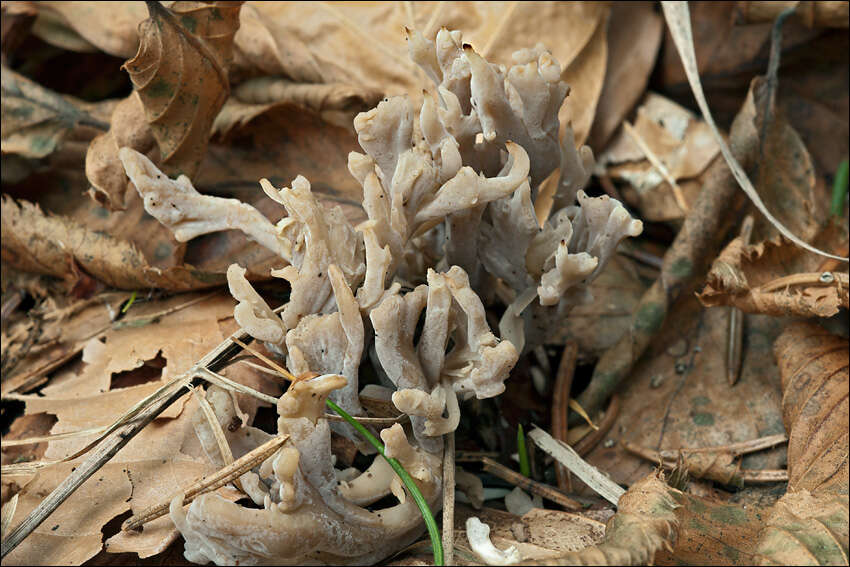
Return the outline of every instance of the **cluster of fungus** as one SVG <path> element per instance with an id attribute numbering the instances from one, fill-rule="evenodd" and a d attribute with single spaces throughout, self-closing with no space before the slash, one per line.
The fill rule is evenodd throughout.
<path id="1" fill-rule="evenodd" d="M 332 428 L 367 449 L 350 426 L 326 421 L 324 409 L 327 396 L 353 416 L 367 416 L 359 398 L 361 365 L 372 364 L 397 410 L 411 417 L 407 430 L 398 423 L 380 432 L 388 454 L 397 458 L 416 481 L 432 508 L 440 507 L 442 436 L 458 428 L 461 399 L 497 397 L 522 352 L 545 341 L 550 322 L 591 297 L 587 288 L 626 236 L 637 236 L 643 227 L 615 199 L 587 197 L 581 190 L 589 177 L 593 159 L 588 147 L 574 148 L 571 130 L 560 143 L 558 113 L 569 87 L 560 79 L 561 67 L 542 46 L 515 52 L 511 68 L 490 64 L 462 41 L 460 32 L 442 29 L 433 42 L 409 30 L 409 54 L 435 84 L 417 111 L 408 96 L 391 97 L 353 122 L 364 154 L 351 152 L 348 169 L 363 187 L 363 206 L 367 220 L 353 227 L 339 208 L 327 209 L 313 196 L 308 180 L 300 176 L 281 190 L 262 179 L 264 193 L 287 209 L 277 225 L 243 202 L 198 194 L 186 177 L 167 179 L 146 157 L 125 147 L 120 156 L 148 211 L 183 241 L 211 232 L 235 228 L 280 256 L 286 266 L 270 273 L 289 282 L 290 298 L 277 315 L 247 281 L 244 268 L 231 264 L 227 276 L 238 324 L 280 357 L 294 375 L 310 372 L 320 376 L 293 383 L 278 401 L 278 431 L 291 437 L 280 451 L 239 482 L 260 509 L 244 507 L 213 494 L 200 497 L 185 509 L 176 501 L 170 514 L 186 541 L 185 556 L 196 563 L 312 563 L 361 564 L 379 561 L 422 535 L 422 516 L 387 463 L 379 455 L 364 472 L 335 469 L 331 446 Z M 540 225 L 533 206 L 540 184 L 560 167 L 550 217 Z M 268 440 L 269 435 L 246 425 L 230 437 L 241 453 Z M 505 307 L 496 335 L 490 327 L 482 298 Z M 229 396 L 209 396 L 220 420 L 233 411 Z M 392 493 L 400 503 L 376 511 L 368 507 Z"/>

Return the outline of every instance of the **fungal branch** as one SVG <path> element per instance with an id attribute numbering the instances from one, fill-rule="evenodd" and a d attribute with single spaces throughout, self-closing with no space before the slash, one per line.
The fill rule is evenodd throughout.
<path id="1" fill-rule="evenodd" d="M 392 468 L 378 456 L 366 471 L 335 469 L 331 446 L 331 430 L 352 439 L 363 453 L 372 451 L 352 425 L 325 418 L 325 398 L 355 418 L 367 416 L 360 399 L 362 366 L 370 365 L 396 409 L 411 417 L 409 431 L 396 424 L 380 432 L 388 454 L 396 457 L 417 484 L 430 507 L 441 505 L 443 436 L 456 430 L 462 413 L 459 399 L 497 397 L 522 352 L 548 341 L 552 322 L 591 297 L 593 279 L 601 272 L 622 239 L 640 234 L 642 227 L 615 199 L 588 197 L 583 191 L 594 162 L 589 147 L 575 148 L 571 133 L 559 141 L 558 111 L 570 89 L 560 78 L 560 65 L 542 45 L 516 52 L 511 68 L 490 64 L 463 41 L 460 32 L 442 29 L 432 41 L 408 29 L 409 56 L 433 82 L 417 108 L 407 96 L 389 98 L 355 118 L 354 125 L 363 153 L 348 154 L 349 171 L 362 186 L 366 221 L 353 227 L 338 206 L 329 210 L 318 201 L 304 176 L 280 189 L 261 179 L 262 190 L 286 211 L 276 224 L 243 202 L 198 194 L 187 177 L 169 180 L 147 158 L 127 147 L 119 152 L 126 170 L 150 212 L 182 241 L 213 231 L 236 229 L 277 254 L 283 266 L 270 274 L 290 283 L 290 299 L 279 314 L 272 310 L 247 280 L 244 267 L 231 265 L 226 276 L 236 302 L 235 319 L 246 333 L 263 342 L 296 376 L 312 370 L 321 376 L 295 382 L 278 402 L 278 433 L 290 438 L 280 450 L 238 480 L 260 509 L 244 507 L 207 493 L 187 506 L 172 504 L 171 516 L 186 540 L 186 558 L 199 563 L 306 563 L 360 564 L 379 561 L 418 538 L 424 526 L 416 504 L 406 497 Z M 561 169 L 552 212 L 540 226 L 533 208 L 539 184 L 557 169 Z M 230 437 L 260 445 L 270 437 L 246 425 Z M 505 310 L 496 335 L 488 324 L 487 308 L 499 302 Z M 228 396 L 209 395 L 215 414 L 228 415 Z M 376 510 L 374 504 L 392 493 L 400 503 Z"/>

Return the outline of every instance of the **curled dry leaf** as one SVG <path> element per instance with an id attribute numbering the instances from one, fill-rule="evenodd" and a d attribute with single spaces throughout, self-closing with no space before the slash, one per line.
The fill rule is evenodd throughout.
<path id="1" fill-rule="evenodd" d="M 813 323 L 794 323 L 780 336 L 775 345 L 775 352 L 782 376 L 783 398 L 783 419 L 789 432 L 788 462 L 789 476 L 789 491 L 772 509 L 762 532 L 758 548 L 762 564 L 792 564 L 797 563 L 846 564 L 848 556 L 848 465 L 848 389 L 850 381 L 848 340 L 832 335 Z"/>
<path id="2" fill-rule="evenodd" d="M 773 22 L 779 14 L 788 8 L 790 4 L 795 5 L 794 17 L 802 22 L 808 27 L 825 27 L 848 28 L 848 3 L 837 1 L 820 1 L 798 2 L 741 1 L 736 2 L 737 11 L 743 21 L 750 23 Z"/>
<path id="3" fill-rule="evenodd" d="M 145 115 L 160 149 L 163 164 L 170 175 L 184 174 L 193 177 L 206 151 L 212 123 L 229 94 L 227 67 L 232 57 L 233 38 L 239 26 L 239 13 L 241 2 L 218 2 L 211 4 L 196 2 L 176 2 L 168 10 L 155 1 L 147 4 L 152 15 L 139 26 L 140 43 L 138 54 L 123 65 L 127 70 L 145 109 Z"/>
<path id="4" fill-rule="evenodd" d="M 68 218 L 45 214 L 38 206 L 24 201 L 17 202 L 3 195 L 2 210 L 2 258 L 8 265 L 25 271 L 61 277 L 66 277 L 69 258 L 73 258 L 81 270 L 112 287 L 133 290 L 154 287 L 173 290 L 184 290 L 204 288 L 225 283 L 224 274 L 212 274 L 201 272 L 187 265 L 163 269 L 153 268 L 132 244 L 105 234 L 93 231 Z"/>
<path id="5" fill-rule="evenodd" d="M 640 209 L 643 218 L 653 221 L 664 221 L 683 218 L 686 212 L 677 204 L 672 188 L 661 173 L 650 162 L 640 145 L 644 145 L 663 165 L 680 187 L 687 203 L 693 204 L 704 182 L 703 174 L 720 151 L 707 124 L 685 108 L 655 93 L 648 93 L 638 110 L 632 133 L 622 130 L 599 157 L 600 167 L 607 166 L 607 172 L 613 179 L 627 182 L 630 187 L 624 194 L 628 200 Z"/>
<path id="6" fill-rule="evenodd" d="M 705 306 L 732 305 L 746 312 L 779 316 L 829 317 L 837 313 L 840 307 L 848 307 L 848 274 L 843 271 L 823 272 L 819 270 L 822 259 L 796 246 L 782 236 L 775 239 L 745 247 L 739 237 L 733 240 L 716 259 L 707 277 L 707 284 L 698 297 Z M 825 232 L 826 236 L 832 235 L 840 239 L 840 228 L 834 227 Z"/>
<path id="7" fill-rule="evenodd" d="M 149 126 L 145 120 L 144 109 L 138 94 L 134 92 L 128 97 L 117 104 L 111 116 L 109 131 L 96 137 L 89 146 L 85 158 L 85 167 L 86 177 L 91 185 L 89 196 L 108 210 L 126 210 L 128 201 L 133 198 L 135 192 L 132 187 L 128 187 L 129 181 L 118 156 L 119 148 L 130 147 L 145 154 L 155 148 L 155 140 Z"/>
<path id="8" fill-rule="evenodd" d="M 596 545 L 552 559 L 522 562 L 526 565 L 638 565 L 653 564 L 655 554 L 659 551 L 672 548 L 678 538 L 679 524 L 675 511 L 679 506 L 673 495 L 680 493 L 666 484 L 663 474 L 659 472 L 650 475 L 632 486 L 619 500 L 617 514 L 608 521 L 604 538 Z"/>
<path id="9" fill-rule="evenodd" d="M 139 40 L 136 31 L 137 26 L 147 15 L 144 2 L 122 2 L 48 1 L 38 3 L 40 19 L 50 17 L 55 25 L 41 31 L 40 37 L 51 44 L 56 42 L 58 32 L 67 37 L 71 34 L 78 35 L 84 45 L 92 46 L 114 56 L 125 58 L 130 57 L 136 52 Z M 73 50 L 72 46 L 64 47 Z"/>
<path id="10" fill-rule="evenodd" d="M 108 123 L 92 111 L 96 111 L 97 107 L 76 99 L 53 92 L 9 69 L 4 64 L 2 71 L 2 138 L 0 145 L 4 154 L 16 154 L 28 158 L 42 158 L 54 152 L 70 132 L 81 125 L 103 131 L 109 128 Z"/>

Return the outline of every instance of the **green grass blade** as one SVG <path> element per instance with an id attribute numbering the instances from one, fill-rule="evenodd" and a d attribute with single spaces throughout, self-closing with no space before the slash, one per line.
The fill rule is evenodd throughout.
<path id="1" fill-rule="evenodd" d="M 137 296 L 137 291 L 133 291 L 130 298 L 121 310 L 122 315 L 123 314 L 127 312 L 133 304 Z"/>
<path id="2" fill-rule="evenodd" d="M 850 164 L 846 158 L 840 164 L 835 174 L 832 195 L 830 212 L 834 217 L 843 215 L 844 203 L 848 190 L 848 177 L 850 177 Z"/>
<path id="3" fill-rule="evenodd" d="M 331 400 L 326 400 L 326 405 L 342 417 L 364 437 L 381 455 L 390 465 L 405 485 L 419 508 L 425 522 L 431 541 L 435 565 L 443 566 L 443 551 L 440 534 L 435 520 L 426 500 L 416 485 L 413 479 L 397 459 L 386 456 L 383 443 L 374 436 L 351 416 Z"/>
<path id="4" fill-rule="evenodd" d="M 517 443 L 520 471 L 523 476 L 530 478 L 531 476 L 530 464 L 527 449 L 523 427 L 519 423 L 517 433 Z"/>

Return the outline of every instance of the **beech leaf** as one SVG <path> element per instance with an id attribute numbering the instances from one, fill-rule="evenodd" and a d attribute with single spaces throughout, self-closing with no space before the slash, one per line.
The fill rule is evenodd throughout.
<path id="1" fill-rule="evenodd" d="M 183 174 L 193 177 L 206 151 L 212 123 L 229 95 L 229 83 L 226 70 L 232 55 L 233 38 L 239 26 L 239 10 L 242 2 L 219 2 L 211 4 L 196 2 L 176 2 L 168 10 L 157 2 L 148 2 L 150 17 L 139 25 L 140 45 L 137 55 L 123 66 L 129 73 L 143 104 L 147 120 L 160 149 L 163 164 L 170 175 Z"/>

